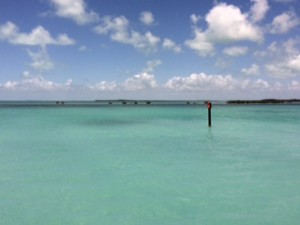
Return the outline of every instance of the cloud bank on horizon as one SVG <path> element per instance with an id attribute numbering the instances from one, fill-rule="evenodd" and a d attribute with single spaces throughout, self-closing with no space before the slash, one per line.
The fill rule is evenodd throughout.
<path id="1" fill-rule="evenodd" d="M 300 98 L 300 54 L 299 17 L 300 3 L 296 0 L 249 0 L 237 5 L 231 0 L 219 2 L 196 2 L 189 0 L 184 2 L 175 0 L 159 3 L 149 0 L 147 4 L 135 3 L 131 5 L 126 1 L 113 0 L 109 3 L 91 0 L 55 0 L 22 2 L 18 7 L 23 9 L 23 13 L 18 13 L 15 0 L 5 0 L 0 3 L 0 59 L 1 63 L 0 74 L 0 99 L 104 99 L 111 98 L 154 99 L 236 99 L 243 98 L 252 99 L 272 97 L 281 98 Z"/>

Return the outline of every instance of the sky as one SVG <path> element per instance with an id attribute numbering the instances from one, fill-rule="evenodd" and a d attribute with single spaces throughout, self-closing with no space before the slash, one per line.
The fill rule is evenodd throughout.
<path id="1" fill-rule="evenodd" d="M 184 0 L 19 0 L 0 0 L 0 100 L 80 100 L 113 99 L 214 100 L 280 98 L 300 98 L 300 4 L 299 0 Z"/>

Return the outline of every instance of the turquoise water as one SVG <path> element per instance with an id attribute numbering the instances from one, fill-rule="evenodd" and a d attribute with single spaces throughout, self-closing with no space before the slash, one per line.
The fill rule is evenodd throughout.
<path id="1" fill-rule="evenodd" d="M 212 128 L 207 127 L 207 110 L 203 105 L 184 106 L 139 106 L 61 107 L 20 107 L 6 106 L 0 107 L 0 225 L 92 225 L 96 224 L 115 225 L 208 225 L 212 224 L 233 225 L 247 224 L 278 225 L 296 225 L 300 220 L 300 105 L 231 106 L 227 105 L 214 106 L 212 110 Z"/>

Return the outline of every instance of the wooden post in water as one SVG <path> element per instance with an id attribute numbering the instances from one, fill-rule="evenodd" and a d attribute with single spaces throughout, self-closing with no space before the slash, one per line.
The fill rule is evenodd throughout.
<path id="1" fill-rule="evenodd" d="M 209 100 L 207 104 L 208 112 L 208 126 L 211 127 L 211 111 L 212 105 L 210 101 Z"/>

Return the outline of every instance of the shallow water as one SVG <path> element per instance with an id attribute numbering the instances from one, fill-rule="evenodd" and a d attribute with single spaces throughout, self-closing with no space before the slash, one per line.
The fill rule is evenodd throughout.
<path id="1" fill-rule="evenodd" d="M 0 224 L 10 225 L 21 224 L 25 225 L 62 224 L 66 225 L 85 224 L 146 224 L 174 225 L 191 224 L 234 224 L 295 225 L 300 221 L 300 138 L 300 105 L 214 106 L 212 110 L 212 128 L 207 127 L 207 110 L 203 105 L 184 106 L 125 106 L 73 107 L 14 107 L 10 106 L 0 107 Z"/>

